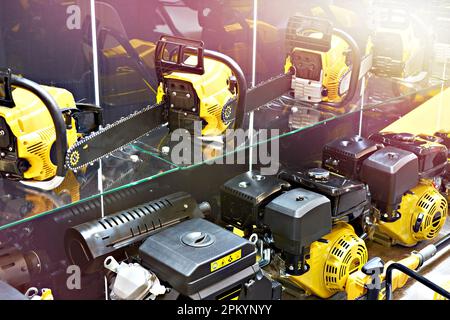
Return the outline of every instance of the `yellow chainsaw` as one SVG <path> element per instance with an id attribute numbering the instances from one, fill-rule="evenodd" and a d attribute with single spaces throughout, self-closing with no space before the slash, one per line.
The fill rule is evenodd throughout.
<path id="1" fill-rule="evenodd" d="M 12 74 L 9 70 L 2 70 L 0 74 L 0 173 L 3 178 L 22 181 L 26 185 L 51 191 L 61 184 L 66 174 L 65 159 L 67 150 L 81 137 L 97 129 L 101 123 L 101 108 L 91 105 L 76 103 L 72 94 L 66 90 L 58 88 L 42 86 L 31 81 Z"/>

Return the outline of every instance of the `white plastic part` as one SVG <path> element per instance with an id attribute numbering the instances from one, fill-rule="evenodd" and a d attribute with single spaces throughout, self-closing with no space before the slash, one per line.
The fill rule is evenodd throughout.
<path id="1" fill-rule="evenodd" d="M 165 155 L 168 155 L 170 152 L 170 147 L 168 146 L 163 146 L 161 151 L 163 151 L 161 152 Z"/>
<path id="2" fill-rule="evenodd" d="M 139 156 L 135 155 L 131 155 L 130 158 L 130 160 L 134 163 L 136 163 L 140 161 L 140 160 Z"/>
<path id="3" fill-rule="evenodd" d="M 123 300 L 142 300 L 150 294 L 150 299 L 154 300 L 158 296 L 166 293 L 166 288 L 160 284 L 159 279 L 152 273 L 138 264 L 128 264 L 123 262 L 119 264 L 112 256 L 105 259 L 104 266 L 109 270 L 117 274 L 116 278 L 114 281 L 111 297 L 114 299 Z"/>
<path id="4" fill-rule="evenodd" d="M 65 178 L 63 177 L 56 176 L 52 179 L 47 181 L 21 181 L 22 184 L 29 187 L 38 189 L 46 191 L 51 191 L 60 186 L 62 182 L 63 182 Z"/>
<path id="5" fill-rule="evenodd" d="M 314 103 L 318 103 L 322 101 L 322 81 L 315 81 L 298 78 L 294 76 L 292 82 L 292 87 L 294 91 L 295 99 L 308 102 Z"/>
<path id="6" fill-rule="evenodd" d="M 31 287 L 26 291 L 25 296 L 30 300 L 35 300 L 33 301 L 42 300 L 54 300 L 53 294 L 51 289 L 44 288 L 40 292 L 39 289 L 35 287 Z"/>

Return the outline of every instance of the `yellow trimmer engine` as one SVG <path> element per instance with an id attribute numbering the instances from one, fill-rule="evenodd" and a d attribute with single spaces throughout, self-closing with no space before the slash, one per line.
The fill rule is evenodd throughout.
<path id="1" fill-rule="evenodd" d="M 160 84 L 158 90 L 157 101 L 160 103 L 164 101 L 169 105 L 168 118 L 171 131 L 179 128 L 186 129 L 194 134 L 196 130 L 195 124 L 199 122 L 202 136 L 217 136 L 223 134 L 228 128 L 234 129 L 236 125 L 236 115 L 240 112 L 244 112 L 243 99 L 237 99 L 239 93 L 246 93 L 246 87 L 245 78 L 237 64 L 226 56 L 207 50 L 203 50 L 202 42 L 171 37 L 166 37 L 158 43 L 156 65 L 157 72 Z M 183 57 L 179 56 L 178 51 L 172 47 L 179 46 L 182 41 L 184 52 Z M 241 119 L 242 115 L 237 117 Z"/>
<path id="2" fill-rule="evenodd" d="M 48 182 L 48 188 L 53 189 L 61 182 L 65 175 L 64 163 L 67 147 L 73 145 L 84 131 L 95 130 L 97 125 L 85 127 L 80 126 L 82 122 L 89 121 L 81 116 L 83 107 L 87 110 L 88 106 L 77 105 L 71 93 L 63 89 L 41 86 L 22 78 L 12 75 L 8 72 L 1 72 L 0 107 L 0 174 L 5 178 L 27 182 Z M 94 122 L 98 122 L 100 118 L 94 117 Z M 58 182 L 52 179 L 58 176 Z M 90 106 L 92 112 L 95 109 Z"/>
<path id="3" fill-rule="evenodd" d="M 346 223 L 339 223 L 330 234 L 323 237 L 320 241 L 316 241 L 311 245 L 309 259 L 305 260 L 310 267 L 310 271 L 301 276 L 291 276 L 290 280 L 302 288 L 308 293 L 323 298 L 328 298 L 339 292 L 345 291 L 347 281 L 349 276 L 353 273 L 360 270 L 361 267 L 367 263 L 368 259 L 368 252 L 364 241 L 357 236 L 352 226 Z"/>
<path id="4" fill-rule="evenodd" d="M 329 21 L 311 17 L 295 16 L 289 19 L 286 37 L 288 53 L 285 66 L 285 73 L 293 69 L 295 73 L 292 82 L 293 95 L 297 100 L 312 103 L 316 103 L 333 108 L 334 112 L 338 107 L 345 105 L 353 99 L 360 80 L 370 67 L 371 61 L 370 56 L 365 57 L 363 63 L 360 50 L 354 39 L 343 31 L 334 28 Z"/>

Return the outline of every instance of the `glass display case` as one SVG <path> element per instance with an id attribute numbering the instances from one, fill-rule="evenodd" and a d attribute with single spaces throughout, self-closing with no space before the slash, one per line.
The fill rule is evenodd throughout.
<path id="1" fill-rule="evenodd" d="M 324 166 L 324 147 L 337 140 L 366 139 L 380 133 L 402 134 L 402 142 L 415 144 L 418 138 L 450 147 L 449 39 L 445 32 L 450 16 L 448 3 L 420 2 L 421 18 L 404 13 L 400 3 L 391 8 L 382 1 L 367 1 L 355 6 L 355 1 L 183 0 L 108 0 L 30 1 L 4 1 L 7 9 L 0 11 L 0 60 L 1 74 L 0 85 L 0 124 L 15 134 L 11 141 L 0 138 L 4 172 L 0 184 L 0 279 L 23 292 L 31 287 L 51 289 L 56 299 L 111 299 L 104 270 L 83 271 L 80 284 L 69 285 L 68 278 L 76 265 L 69 230 L 88 223 L 102 222 L 105 230 L 124 223 L 116 214 L 185 191 L 199 204 L 208 204 L 203 213 L 210 222 L 229 227 L 223 220 L 221 194 L 227 181 L 248 171 L 265 169 L 272 177 L 286 170 L 298 172 Z M 66 134 L 58 136 L 56 121 L 41 95 L 26 96 L 19 79 L 28 79 L 44 87 L 58 103 Z M 369 256 L 397 260 L 412 250 L 401 246 L 386 250 L 378 243 L 368 241 Z M 284 298 L 311 298 L 295 292 L 279 272 L 264 269 L 285 287 Z M 33 160 L 13 175 L 9 166 L 26 152 Z M 448 196 L 448 177 L 444 174 L 430 179 Z M 131 229 L 132 238 L 143 236 L 150 230 Z M 28 103 L 34 105 L 33 111 L 13 112 Z M 396 298 L 412 298 L 408 290 L 400 290 Z M 176 223 L 159 218 L 156 228 Z M 449 266 L 447 259 L 435 267 L 439 272 Z M 450 229 L 448 222 L 438 230 L 444 236 Z M 68 140 L 63 157 L 57 146 Z M 214 126 L 221 134 L 204 134 Z M 7 106 L 9 91 L 16 105 Z M 200 120 L 200 128 L 191 128 L 195 120 Z M 120 247 L 124 238 L 108 246 Z M 105 241 L 116 236 L 112 234 L 99 240 Z M 428 243 L 422 242 L 415 248 L 422 249 Z M 44 122 L 50 129 L 40 130 Z M 239 129 L 229 135 L 227 129 Z"/>

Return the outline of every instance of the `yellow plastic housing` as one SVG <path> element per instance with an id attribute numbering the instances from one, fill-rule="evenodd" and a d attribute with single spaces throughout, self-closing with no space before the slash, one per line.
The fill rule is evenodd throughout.
<path id="1" fill-rule="evenodd" d="M 17 141 L 17 149 L 18 157 L 27 160 L 31 166 L 24 174 L 24 179 L 31 180 L 44 181 L 54 177 L 57 169 L 51 160 L 50 153 L 52 146 L 56 140 L 55 128 L 50 114 L 43 102 L 36 96 L 30 92 L 20 88 L 16 88 L 13 92 L 13 98 L 16 105 L 14 108 L 0 107 L 0 117 L 3 117 L 11 130 Z M 73 95 L 68 91 L 64 89 L 43 86 L 44 89 L 48 91 L 55 100 L 61 109 L 76 108 L 76 106 Z M 67 141 L 69 146 L 73 145 L 77 139 L 77 135 L 75 122 L 72 118 L 72 128 L 67 130 Z"/>
<path id="2" fill-rule="evenodd" d="M 201 75 L 192 74 L 188 73 L 174 72 L 166 76 L 165 79 L 172 79 L 192 84 L 200 102 L 199 111 L 199 117 L 206 122 L 202 132 L 202 136 L 217 136 L 222 134 L 229 128 L 230 124 L 222 122 L 222 111 L 227 102 L 236 97 L 229 89 L 229 81 L 232 75 L 232 71 L 229 67 L 222 63 L 205 57 L 204 61 L 205 73 Z M 160 102 L 164 99 L 165 91 L 161 84 L 158 90 L 157 101 Z M 195 65 L 197 57 L 192 56 L 187 59 L 185 63 Z"/>
<path id="3" fill-rule="evenodd" d="M 407 194 L 403 197 L 399 211 L 401 215 L 400 219 L 394 222 L 380 222 L 377 231 L 388 236 L 394 240 L 394 242 L 405 246 L 413 246 L 421 241 L 434 239 L 438 235 L 445 223 L 448 212 L 448 204 L 446 198 L 442 196 L 430 182 L 422 180 L 419 185 L 414 188 Z M 419 215 L 423 215 L 423 221 L 417 231 L 413 230 Z"/>
<path id="4" fill-rule="evenodd" d="M 339 222 L 330 234 L 323 238 L 328 242 L 322 241 L 317 241 L 312 244 L 310 248 L 310 258 L 305 261 L 310 267 L 308 272 L 301 276 L 294 276 L 290 277 L 291 281 L 303 289 L 309 294 L 315 295 L 321 298 L 328 298 L 339 292 L 345 291 L 345 287 L 349 276 L 355 272 L 359 271 L 368 260 L 368 252 L 364 241 L 357 236 L 352 226 L 347 223 Z"/>
<path id="5" fill-rule="evenodd" d="M 367 292 L 367 286 L 372 285 L 372 280 L 371 276 L 365 274 L 360 270 L 349 276 L 347 282 L 345 290 L 347 295 L 347 300 L 355 300 L 359 299 L 364 296 Z M 397 270 L 393 270 L 392 292 L 405 286 L 409 279 L 407 275 Z M 420 256 L 416 254 L 411 254 L 410 256 L 398 262 L 412 270 L 416 270 L 420 267 L 421 260 Z M 386 271 L 389 265 L 395 262 L 391 261 L 385 264 L 384 270 L 379 279 L 379 284 L 384 283 L 386 276 Z M 384 300 L 386 296 L 385 289 L 384 287 L 380 292 L 378 299 L 380 300 Z"/>
<path id="6" fill-rule="evenodd" d="M 448 299 L 441 295 L 437 293 L 435 293 L 434 296 L 434 300 L 447 301 Z M 442 287 L 446 290 L 450 292 L 450 281 L 449 281 L 445 283 Z"/>
<path id="7" fill-rule="evenodd" d="M 336 36 L 332 37 L 331 49 L 327 52 L 322 52 L 300 48 L 294 48 L 292 55 L 296 52 L 304 52 L 317 54 L 321 56 L 322 66 L 322 86 L 327 89 L 329 95 L 323 97 L 323 101 L 337 103 L 341 102 L 344 97 L 346 92 L 340 94 L 339 90 L 341 82 L 345 77 L 351 71 L 349 67 L 346 63 L 346 54 L 350 49 L 348 44 L 344 40 Z M 291 56 L 288 55 L 285 66 L 285 72 L 289 71 L 293 65 L 291 60 Z M 315 37 L 314 33 L 311 37 Z"/>

